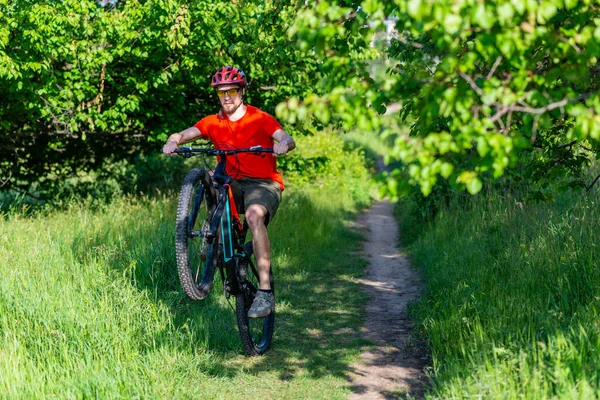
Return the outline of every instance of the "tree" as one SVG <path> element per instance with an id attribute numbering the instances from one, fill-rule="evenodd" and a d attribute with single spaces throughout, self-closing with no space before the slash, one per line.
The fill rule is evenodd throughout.
<path id="1" fill-rule="evenodd" d="M 455 188 L 465 188 L 472 194 L 481 191 L 483 177 L 497 178 L 519 165 L 524 165 L 525 177 L 537 181 L 542 187 L 552 178 L 559 178 L 564 186 L 583 186 L 582 170 L 600 151 L 600 98 L 598 94 L 598 57 L 600 53 L 600 5 L 592 0 L 525 1 L 515 0 L 498 0 L 488 1 L 367 0 L 360 2 L 319 2 L 316 6 L 304 8 L 291 31 L 301 48 L 310 48 L 324 73 L 320 85 L 324 91 L 307 96 L 303 101 L 293 100 L 279 110 L 282 116 L 311 116 L 323 122 L 333 120 L 347 128 L 357 125 L 364 129 L 377 129 L 384 135 L 397 135 L 392 158 L 402 161 L 404 167 L 393 172 L 387 188 L 396 196 L 402 181 L 417 184 L 425 195 L 430 194 L 437 182 L 446 181 Z M 375 33 L 382 30 L 385 19 L 394 19 L 397 34 L 380 54 L 367 47 Z M 391 64 L 384 76 L 368 76 L 368 60 L 384 56 Z M 396 102 L 403 106 L 397 118 L 379 118 L 386 106 Z M 408 123 L 411 129 L 405 133 L 397 128 Z"/>
<path id="2" fill-rule="evenodd" d="M 55 1 L 0 0 L 0 138 L 0 186 L 31 192 L 32 182 L 37 182 L 42 195 L 55 182 L 79 171 L 98 168 L 108 159 L 118 160 L 160 147 L 158 143 L 174 132 L 190 126 L 203 116 L 214 112 L 218 104 L 210 86 L 210 78 L 219 67 L 230 64 L 241 66 L 250 78 L 250 102 L 272 110 L 277 103 L 292 95 L 304 96 L 315 63 L 294 47 L 285 33 L 296 13 L 296 3 L 291 1 L 248 2 L 242 7 L 230 1 L 191 2 L 171 0 L 119 1 L 103 6 L 95 1 Z"/>

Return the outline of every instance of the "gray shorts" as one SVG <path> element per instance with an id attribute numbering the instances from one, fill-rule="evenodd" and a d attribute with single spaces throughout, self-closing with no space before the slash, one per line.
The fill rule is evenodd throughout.
<path id="1" fill-rule="evenodd" d="M 267 210 L 269 214 L 266 219 L 266 223 L 273 219 L 276 213 L 282 198 L 282 193 L 278 183 L 267 179 L 243 178 L 233 182 L 231 186 L 238 211 L 241 215 L 250 205 L 257 204 L 264 206 Z"/>

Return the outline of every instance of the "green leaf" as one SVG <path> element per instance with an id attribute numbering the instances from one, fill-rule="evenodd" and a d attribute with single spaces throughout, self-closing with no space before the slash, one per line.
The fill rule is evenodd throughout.
<path id="1" fill-rule="evenodd" d="M 443 163 L 441 167 L 441 175 L 445 178 L 449 178 L 449 177 L 452 173 L 454 171 L 454 167 L 452 164 L 448 163 Z"/>
<path id="2" fill-rule="evenodd" d="M 517 12 L 522 15 L 525 11 L 526 9 L 526 5 L 525 1 L 521 0 L 511 0 L 511 3 L 514 7 Z"/>
<path id="3" fill-rule="evenodd" d="M 498 5 L 497 11 L 499 18 L 499 20 L 502 25 L 506 25 L 513 22 L 512 20 L 514 15 L 514 10 L 513 6 L 509 3 L 504 3 L 499 6 Z"/>
<path id="4" fill-rule="evenodd" d="M 477 138 L 477 150 L 479 154 L 481 157 L 485 157 L 488 153 L 490 149 L 490 148 L 487 141 L 485 137 L 481 136 Z"/>
<path id="5" fill-rule="evenodd" d="M 458 32 L 460 28 L 462 23 L 462 19 L 460 15 L 452 14 L 447 14 L 444 21 L 444 26 L 447 32 L 451 34 Z"/>
<path id="6" fill-rule="evenodd" d="M 572 9 L 576 7 L 578 3 L 578 0 L 564 0 L 564 4 L 565 6 L 568 10 Z"/>
<path id="7" fill-rule="evenodd" d="M 539 23 L 545 23 L 549 21 L 557 12 L 557 8 L 554 2 L 548 1 L 544 1 L 538 6 L 538 11 L 537 18 Z"/>
<path id="8" fill-rule="evenodd" d="M 478 3 L 477 7 L 475 8 L 475 12 L 473 18 L 473 22 L 480 26 L 484 29 L 489 29 L 494 25 L 495 19 L 494 14 L 482 3 Z"/>
<path id="9" fill-rule="evenodd" d="M 407 7 L 408 13 L 412 18 L 417 19 L 421 19 L 423 11 L 422 8 L 422 0 L 409 0 L 407 4 Z"/>
<path id="10" fill-rule="evenodd" d="M 482 183 L 480 179 L 476 177 L 471 180 L 471 181 L 467 183 L 466 187 L 470 194 L 474 195 L 480 192 L 482 188 Z"/>

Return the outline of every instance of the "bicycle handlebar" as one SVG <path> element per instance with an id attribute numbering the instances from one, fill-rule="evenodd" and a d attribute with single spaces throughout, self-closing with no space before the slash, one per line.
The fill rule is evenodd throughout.
<path id="1" fill-rule="evenodd" d="M 234 155 L 240 153 L 273 153 L 273 148 L 264 148 L 261 146 L 253 146 L 249 148 L 236 149 L 226 150 L 222 150 L 203 148 L 192 148 L 187 146 L 183 146 L 173 151 L 179 155 L 187 157 L 191 157 L 194 153 L 201 154 L 206 154 L 210 155 L 223 156 Z"/>

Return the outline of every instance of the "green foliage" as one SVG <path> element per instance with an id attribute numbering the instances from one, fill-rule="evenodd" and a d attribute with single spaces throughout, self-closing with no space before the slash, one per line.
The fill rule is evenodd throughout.
<path id="1" fill-rule="evenodd" d="M 301 102 L 291 100 L 279 109 L 281 117 L 297 118 L 310 116 L 324 123 L 333 122 L 349 127 L 374 128 L 386 135 L 395 132 L 398 125 L 410 124 L 410 131 L 397 137 L 392 157 L 407 166 L 404 170 L 391 175 L 392 180 L 404 180 L 418 185 L 425 195 L 431 193 L 437 182 L 447 181 L 450 186 L 475 194 L 481 190 L 483 180 L 488 177 L 496 179 L 510 169 L 523 166 L 527 173 L 522 179 L 543 175 L 537 182 L 542 186 L 559 178 L 567 178 L 567 186 L 582 185 L 581 170 L 600 150 L 600 103 L 597 60 L 600 55 L 600 23 L 598 2 L 590 0 L 550 1 L 495 1 L 365 0 L 360 2 L 321 2 L 312 7 L 304 7 L 291 31 L 301 48 L 311 49 L 324 75 L 318 85 L 321 95 L 309 95 Z M 396 28 L 389 44 L 380 51 L 369 43 L 383 43 L 373 35 L 385 35 L 385 22 Z M 395 121 L 383 120 L 378 115 L 395 102 L 402 105 L 401 113 Z M 372 73 L 370 59 L 386 59 L 387 73 Z M 401 185 L 396 182 L 387 186 L 393 196 Z"/>
<path id="2" fill-rule="evenodd" d="M 314 61 L 305 57 L 291 43 L 284 32 L 297 11 L 293 1 L 248 2 L 243 8 L 230 1 L 185 2 L 174 0 L 124 1 L 102 7 L 98 1 L 18 1 L 0 1 L 0 181 L 3 188 L 27 191 L 34 181 L 43 186 L 40 177 L 52 176 L 62 180 L 103 166 L 106 160 L 132 160 L 138 155 L 156 151 L 167 135 L 191 126 L 203 116 L 218 111 L 218 102 L 210 86 L 210 78 L 220 66 L 236 63 L 250 78 L 247 101 L 273 113 L 276 104 L 293 95 L 303 97 L 314 69 Z"/>
<path id="3" fill-rule="evenodd" d="M 426 284 L 421 300 L 410 311 L 430 344 L 433 360 L 433 386 L 427 398 L 513 398 L 536 399 L 561 398 L 597 398 L 599 393 L 600 327 L 600 272 L 597 267 L 600 255 L 597 238 L 598 204 L 600 197 L 596 192 L 588 197 L 564 192 L 552 203 L 523 202 L 524 193 L 490 190 L 484 196 L 451 198 L 447 206 L 443 206 L 433 221 L 425 224 L 410 211 L 411 204 L 404 202 L 398 207 L 405 244 L 412 259 L 421 270 Z"/>
<path id="4" fill-rule="evenodd" d="M 348 149 L 344 144 L 342 136 L 329 132 L 318 132 L 312 135 L 302 136 L 297 137 L 297 149 L 290 153 L 279 158 L 278 165 L 285 177 L 291 184 L 312 182 L 318 184 L 325 179 L 335 179 L 345 186 L 350 186 L 350 182 L 361 181 L 369 185 L 372 179 L 369 171 L 365 168 L 366 160 L 364 152 L 361 148 Z"/>
<path id="5" fill-rule="evenodd" d="M 64 180 L 57 175 L 49 175 L 32 184 L 26 195 L 12 190 L 0 192 L 0 210 L 31 211 L 41 208 L 65 208 L 68 204 L 85 202 L 88 206 L 101 206 L 123 195 L 136 195 L 141 194 L 152 195 L 168 192 L 172 193 L 177 191 L 186 173 L 193 167 L 214 168 L 211 157 L 205 160 L 197 157 L 188 159 L 180 157 L 167 157 L 158 152 L 147 155 L 139 155 L 131 161 L 107 159 L 97 168 L 81 169 Z M 347 147 L 343 141 L 344 137 L 333 133 L 316 132 L 312 134 L 298 135 L 296 139 L 298 149 L 277 159 L 278 168 L 283 174 L 288 186 L 293 187 L 310 183 L 320 185 L 329 180 L 334 180 L 355 195 L 357 201 L 367 203 L 370 198 L 370 192 L 363 187 L 371 187 L 372 181 L 369 169 L 365 165 L 369 164 L 365 157 L 364 151 L 357 147 Z"/>
<path id="6" fill-rule="evenodd" d="M 15 191 L 6 191 L 0 192 L 0 210 L 26 210 L 64 208 L 70 203 L 79 203 L 83 201 L 89 206 L 98 207 L 124 195 L 155 194 L 164 191 L 174 191 L 182 181 L 186 171 L 194 165 L 194 161 L 176 157 L 168 157 L 157 153 L 146 156 L 142 155 L 136 157 L 133 161 L 106 159 L 99 168 L 91 169 L 80 168 L 77 172 L 64 179 L 56 175 L 47 175 L 31 185 L 27 193 L 22 193 Z"/>
<path id="7" fill-rule="evenodd" d="M 399 180 L 418 185 L 425 195 L 441 182 L 476 194 L 486 178 L 496 178 L 517 167 L 517 178 L 536 181 L 540 193 L 550 193 L 549 184 L 558 178 L 565 187 L 585 186 L 580 172 L 600 148 L 600 102 L 597 85 L 600 27 L 597 2 L 586 0 L 527 2 L 503 0 L 487 1 L 376 0 L 299 3 L 290 0 L 250 1 L 241 6 L 229 1 L 180 2 L 175 0 L 118 2 L 104 8 L 94 1 L 32 2 L 0 2 L 0 131 L 4 140 L 0 146 L 0 179 L 5 188 L 24 190 L 47 174 L 64 178 L 102 165 L 107 157 L 117 161 L 150 151 L 149 141 L 163 141 L 168 134 L 191 125 L 202 116 L 216 111 L 217 104 L 207 80 L 220 65 L 232 63 L 244 68 L 250 78 L 249 102 L 277 114 L 291 125 L 302 126 L 309 120 L 319 128 L 329 125 L 397 136 L 390 160 L 400 160 L 406 168 L 391 175 L 387 188 L 394 197 L 405 187 Z M 398 103 L 403 108 L 395 118 L 381 120 L 381 114 Z M 396 28 L 389 41 L 385 33 L 391 25 Z"/>

